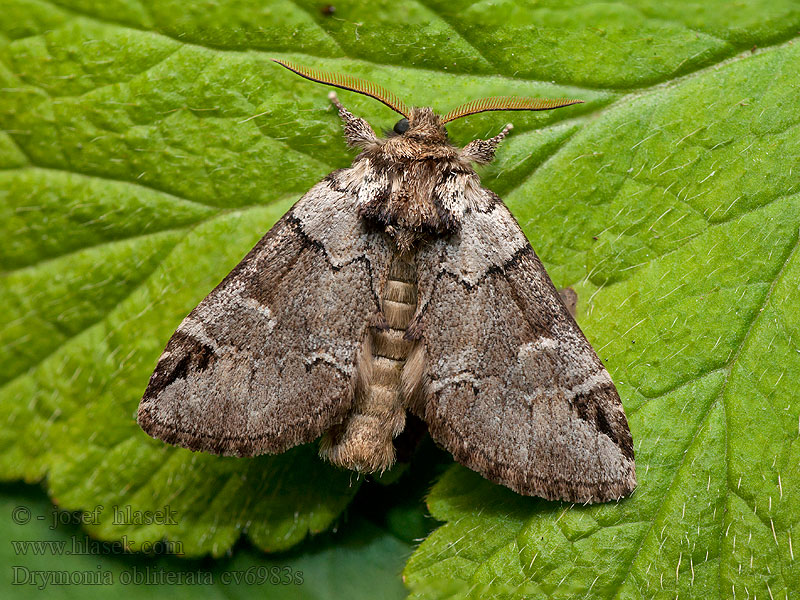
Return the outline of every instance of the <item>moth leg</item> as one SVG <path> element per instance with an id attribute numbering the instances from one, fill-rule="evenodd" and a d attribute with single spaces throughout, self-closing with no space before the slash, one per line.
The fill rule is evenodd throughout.
<path id="1" fill-rule="evenodd" d="M 576 315 L 577 304 L 578 300 L 578 296 L 574 289 L 567 287 L 568 288 L 559 289 L 558 292 L 568 311 L 574 319 Z"/>
<path id="2" fill-rule="evenodd" d="M 508 123 L 498 135 L 486 140 L 474 140 L 471 142 L 460 151 L 461 158 L 465 160 L 481 164 L 485 164 L 491 162 L 494 158 L 495 152 L 499 144 L 508 134 L 513 128 L 512 124 Z"/>
<path id="3" fill-rule="evenodd" d="M 378 138 L 367 121 L 350 113 L 340 102 L 335 92 L 330 92 L 329 98 L 337 109 L 340 117 L 344 123 L 344 133 L 347 144 L 351 147 L 365 149 L 378 143 Z"/>

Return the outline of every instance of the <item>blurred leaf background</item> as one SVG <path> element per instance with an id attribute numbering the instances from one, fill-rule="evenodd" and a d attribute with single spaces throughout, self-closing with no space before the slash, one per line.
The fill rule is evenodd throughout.
<path id="1" fill-rule="evenodd" d="M 0 458 L 4 577 L 6 597 L 136 596 L 165 590 L 174 597 L 262 595 L 277 598 L 399 597 L 432 598 L 790 598 L 800 593 L 798 521 L 800 517 L 800 309 L 800 150 L 797 99 L 800 88 L 800 3 L 793 1 L 691 2 L 477 1 L 379 2 L 82 0 L 3 0 L 0 39 Z M 496 134 L 510 116 L 516 127 L 493 164 L 481 170 L 484 184 L 504 197 L 559 287 L 571 284 L 580 294 L 579 321 L 618 385 L 634 434 L 640 488 L 619 504 L 580 508 L 518 496 L 460 468 L 427 440 L 405 467 L 381 481 L 363 481 L 318 461 L 314 446 L 251 460 L 212 457 L 165 446 L 141 433 L 134 420 L 137 403 L 164 343 L 182 318 L 237 262 L 282 213 L 322 176 L 352 160 L 325 89 L 282 70 L 269 57 L 364 77 L 390 88 L 409 103 L 444 110 L 487 95 L 569 96 L 587 103 L 548 113 L 483 114 L 452 123 L 450 135 L 459 144 Z M 398 117 L 374 100 L 342 91 L 342 101 L 378 129 L 391 127 Z M 41 585 L 34 571 L 109 572 L 112 585 Z M 266 565 L 303 573 L 303 585 L 252 581 L 225 584 L 223 574 L 254 573 Z M 114 524 L 113 505 L 140 511 L 174 510 L 176 524 Z M 124 545 L 74 555 L 45 544 L 39 554 L 19 541 L 72 543 L 87 536 Z M 148 570 L 183 578 L 184 584 L 126 585 L 123 573 Z M 90 523 L 53 525 L 53 502 L 69 517 L 104 507 Z M 186 557 L 137 553 L 145 543 L 179 543 Z M 30 522 L 20 522 L 17 506 L 29 508 Z M 12 585 L 27 570 L 34 583 Z"/>

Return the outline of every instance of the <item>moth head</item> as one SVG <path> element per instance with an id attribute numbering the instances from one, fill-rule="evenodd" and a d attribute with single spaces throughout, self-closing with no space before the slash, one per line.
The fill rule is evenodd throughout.
<path id="1" fill-rule="evenodd" d="M 447 140 L 447 132 L 443 124 L 439 115 L 435 114 L 431 108 L 425 107 L 415 107 L 411 109 L 408 117 L 400 120 L 395 126 L 393 130 L 396 134 L 400 135 L 407 139 L 428 143 L 445 143 Z"/>
<path id="2" fill-rule="evenodd" d="M 431 108 L 423 107 L 410 108 L 394 94 L 381 86 L 353 76 L 332 73 L 304 67 L 278 59 L 271 59 L 284 67 L 309 80 L 369 96 L 381 102 L 402 116 L 395 124 L 392 130 L 396 135 L 428 142 L 444 142 L 448 139 L 445 124 L 460 118 L 488 111 L 544 111 L 584 102 L 576 99 L 551 99 L 520 97 L 493 97 L 470 101 L 457 107 L 444 115 L 437 115 Z"/>

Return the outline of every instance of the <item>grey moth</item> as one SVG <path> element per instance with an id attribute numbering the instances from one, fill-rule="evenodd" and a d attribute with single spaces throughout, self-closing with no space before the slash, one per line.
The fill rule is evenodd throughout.
<path id="1" fill-rule="evenodd" d="M 614 500 L 631 493 L 636 484 L 632 437 L 615 385 L 557 290 L 513 216 L 497 195 L 482 187 L 473 165 L 490 162 L 511 125 L 492 138 L 457 147 L 449 142 L 445 123 L 483 111 L 549 110 L 579 101 L 500 97 L 469 102 L 442 116 L 429 108 L 409 107 L 382 87 L 350 76 L 337 75 L 276 61 L 306 79 L 364 94 L 384 103 L 402 116 L 385 138 L 378 137 L 365 120 L 352 115 L 331 92 L 349 146 L 361 150 L 350 167 L 334 171 L 309 190 L 180 324 L 162 353 L 139 406 L 138 422 L 149 435 L 189 449 L 242 457 L 278 452 L 320 439 L 320 454 L 334 464 L 361 472 L 380 472 L 395 463 L 395 438 L 405 429 L 409 412 L 424 421 L 433 439 L 467 467 L 522 494 L 582 503 Z"/>

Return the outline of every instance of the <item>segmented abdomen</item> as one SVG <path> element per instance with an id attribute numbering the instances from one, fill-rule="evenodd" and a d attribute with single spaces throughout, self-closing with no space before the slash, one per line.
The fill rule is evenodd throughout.
<path id="1" fill-rule="evenodd" d="M 412 256 L 396 254 L 391 263 L 387 279 L 381 294 L 382 312 L 386 327 L 370 327 L 357 364 L 358 373 L 353 408 L 342 424 L 328 432 L 321 446 L 321 454 L 335 464 L 351 469 L 370 472 L 385 470 L 394 463 L 395 453 L 393 439 L 404 429 L 406 408 L 402 382 L 402 371 L 416 342 L 404 337 L 417 305 L 417 288 L 416 267 Z"/>

